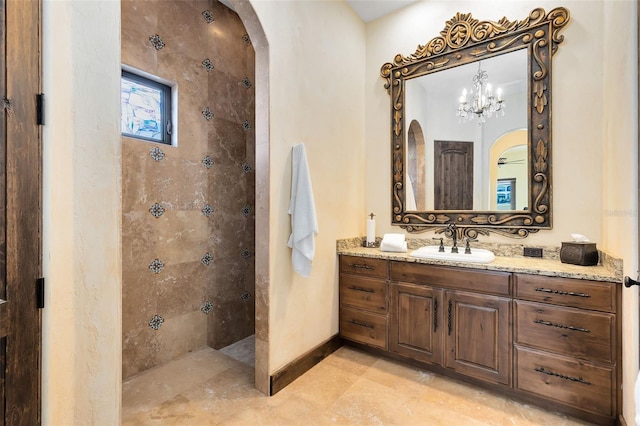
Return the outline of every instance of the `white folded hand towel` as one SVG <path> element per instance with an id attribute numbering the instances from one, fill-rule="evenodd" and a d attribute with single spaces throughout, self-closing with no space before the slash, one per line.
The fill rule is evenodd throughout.
<path id="1" fill-rule="evenodd" d="M 381 251 L 392 252 L 407 252 L 407 243 L 405 240 L 405 234 L 397 234 L 391 233 L 389 234 L 384 234 L 380 247 Z"/>

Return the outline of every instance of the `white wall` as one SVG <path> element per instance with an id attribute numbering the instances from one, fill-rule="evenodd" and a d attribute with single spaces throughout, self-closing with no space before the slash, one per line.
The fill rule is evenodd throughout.
<path id="1" fill-rule="evenodd" d="M 364 25 L 349 7 L 342 2 L 256 1 L 252 3 L 269 43 L 270 129 L 270 259 L 269 370 L 273 372 L 338 332 L 338 309 L 336 239 L 364 235 L 365 214 L 362 191 L 364 184 L 364 84 L 365 38 Z M 318 216 L 319 232 L 316 238 L 316 253 L 310 277 L 306 279 L 296 274 L 291 267 L 291 250 L 286 246 L 291 231 L 288 210 L 291 180 L 291 148 L 301 141 L 306 147 Z"/>
<path id="2" fill-rule="evenodd" d="M 43 142 L 44 198 L 43 237 L 44 275 L 46 279 L 46 306 L 43 312 L 43 346 L 42 417 L 44 425 L 116 425 L 120 423 L 121 365 L 121 263 L 120 224 L 121 206 L 119 114 L 120 62 L 120 1 L 45 1 L 43 7 L 43 83 L 46 102 Z"/>
<path id="3" fill-rule="evenodd" d="M 603 10 L 604 32 L 603 36 L 604 48 L 600 56 L 604 65 L 602 82 L 598 89 L 604 94 L 602 99 L 604 115 L 601 121 L 601 130 L 604 143 L 602 150 L 593 154 L 601 156 L 603 165 L 602 209 L 602 246 L 611 253 L 624 259 L 624 274 L 636 279 L 638 272 L 638 146 L 637 123 L 638 111 L 637 98 L 638 92 L 637 51 L 637 3 L 630 1 L 604 2 Z M 638 371 L 639 347 L 638 302 L 638 288 L 634 287 L 623 291 L 623 410 L 627 424 L 634 424 L 634 407 L 634 383 Z"/>

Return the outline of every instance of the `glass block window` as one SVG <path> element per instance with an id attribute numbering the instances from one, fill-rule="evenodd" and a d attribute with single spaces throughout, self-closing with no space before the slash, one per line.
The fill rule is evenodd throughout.
<path id="1" fill-rule="evenodd" d="M 172 129 L 171 120 L 171 87 L 139 75 L 123 70 L 121 81 L 121 132 L 125 136 L 171 145 L 171 133 Z"/>

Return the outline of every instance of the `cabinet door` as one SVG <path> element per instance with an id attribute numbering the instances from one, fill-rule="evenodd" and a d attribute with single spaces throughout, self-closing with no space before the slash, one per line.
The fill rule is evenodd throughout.
<path id="1" fill-rule="evenodd" d="M 487 295 L 480 295 L 454 291 L 445 291 L 447 326 L 445 340 L 445 366 L 453 369 L 460 373 L 490 382 L 511 385 L 511 369 L 512 351 L 510 299 Z"/>
<path id="2" fill-rule="evenodd" d="M 418 360 L 442 365 L 442 350 L 443 346 L 442 335 L 443 324 L 442 319 L 442 291 L 428 286 L 422 286 L 405 283 L 391 283 L 391 316 L 390 339 L 390 351 Z"/>

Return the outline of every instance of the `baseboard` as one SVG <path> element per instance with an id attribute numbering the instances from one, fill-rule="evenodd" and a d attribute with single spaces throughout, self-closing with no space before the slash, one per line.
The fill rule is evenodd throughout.
<path id="1" fill-rule="evenodd" d="M 342 339 L 336 334 L 328 340 L 319 345 L 288 364 L 283 367 L 270 376 L 270 395 L 274 395 L 281 390 L 325 358 L 343 345 Z"/>
<path id="2" fill-rule="evenodd" d="M 618 425 L 623 426 L 627 426 L 627 423 L 622 414 L 620 414 L 618 418 Z"/>

